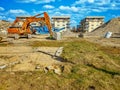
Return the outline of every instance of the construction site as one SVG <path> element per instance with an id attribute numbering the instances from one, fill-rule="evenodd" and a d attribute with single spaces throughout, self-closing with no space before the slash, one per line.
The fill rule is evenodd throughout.
<path id="1" fill-rule="evenodd" d="M 28 17 L 23 16 L 15 18 L 14 22 L 9 22 L 4 20 L 0 20 L 0 90 L 120 90 L 120 18 L 114 18 L 107 22 L 100 24 L 100 26 L 89 32 L 84 31 L 82 32 L 72 32 L 69 25 L 70 17 L 52 17 L 53 21 L 51 21 L 49 16 L 46 12 L 42 12 L 44 13 Z M 66 24 L 61 26 L 59 24 L 59 28 L 55 27 L 56 20 L 60 19 L 62 22 L 62 18 Z M 91 17 L 87 17 L 88 19 Z"/>

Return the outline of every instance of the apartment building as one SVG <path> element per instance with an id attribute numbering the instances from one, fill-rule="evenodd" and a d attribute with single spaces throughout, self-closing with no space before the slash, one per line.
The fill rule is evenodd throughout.
<path id="1" fill-rule="evenodd" d="M 65 31 L 70 29 L 70 17 L 68 16 L 56 16 L 52 17 L 52 27 L 54 28 L 58 28 L 59 29 L 63 28 L 64 30 Z"/>
<path id="2" fill-rule="evenodd" d="M 104 17 L 102 16 L 87 16 L 87 17 L 82 20 L 81 19 L 80 25 L 81 23 L 81 30 L 84 32 L 91 32 L 95 29 L 104 24 Z"/>

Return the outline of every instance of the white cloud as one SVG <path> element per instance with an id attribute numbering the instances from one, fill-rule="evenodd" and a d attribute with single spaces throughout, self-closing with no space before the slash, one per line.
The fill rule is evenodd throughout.
<path id="1" fill-rule="evenodd" d="M 2 20 L 6 18 L 5 16 L 0 16 L 1 21 Z"/>
<path id="2" fill-rule="evenodd" d="M 78 0 L 76 1 L 75 1 L 73 5 L 76 6 L 74 5 L 79 5 L 89 3 L 95 5 L 108 5 L 112 3 L 114 3 L 118 4 L 119 3 L 120 5 L 120 0 Z"/>
<path id="3" fill-rule="evenodd" d="M 27 12 L 21 9 L 16 9 L 14 10 L 12 9 L 8 11 L 11 13 L 16 14 L 22 13 L 26 13 Z"/>
<path id="4" fill-rule="evenodd" d="M 0 11 L 4 11 L 5 9 L 2 7 L 0 7 Z"/>
<path id="5" fill-rule="evenodd" d="M 85 3 L 86 0 L 78 0 L 80 1 L 75 1 L 74 5 L 75 3 L 75 5 Z"/>
<path id="6" fill-rule="evenodd" d="M 120 4 L 120 0 L 78 0 L 76 1 L 71 5 L 76 7 L 77 6 L 81 12 L 81 9 L 84 13 L 84 9 L 86 12 L 86 10 L 92 12 L 92 11 L 95 12 L 102 12 L 110 10 L 120 10 L 120 6 L 119 8 Z"/>
<path id="7" fill-rule="evenodd" d="M 72 24 L 76 24 L 77 22 L 75 20 L 71 20 L 70 24 L 71 23 Z"/>
<path id="8" fill-rule="evenodd" d="M 59 9 L 64 10 L 70 10 L 70 7 L 68 6 L 60 6 Z"/>
<path id="9" fill-rule="evenodd" d="M 10 18 L 14 18 L 15 20 L 16 16 L 29 16 L 31 15 L 26 11 L 21 9 L 20 9 L 11 9 L 5 13 L 6 17 Z"/>
<path id="10" fill-rule="evenodd" d="M 72 11 L 77 12 L 79 9 L 76 7 L 73 6 L 71 7 Z"/>
<path id="11" fill-rule="evenodd" d="M 76 1 L 75 1 L 74 5 L 82 4 L 87 2 L 90 3 L 94 3 L 96 1 L 94 0 L 78 0 Z"/>
<path id="12" fill-rule="evenodd" d="M 49 9 L 53 9 L 55 7 L 51 5 L 44 5 L 43 8 Z"/>
<path id="13" fill-rule="evenodd" d="M 16 19 L 10 18 L 6 19 L 9 21 L 14 21 Z"/>
<path id="14" fill-rule="evenodd" d="M 79 10 L 77 7 L 73 6 L 72 7 L 66 6 L 60 6 L 59 9 L 62 10 L 69 10 L 74 12 L 78 12 Z"/>
<path id="15" fill-rule="evenodd" d="M 38 1 L 34 4 L 46 3 L 55 2 L 55 0 L 40 0 L 42 1 Z"/>
<path id="16" fill-rule="evenodd" d="M 88 0 L 89 3 L 94 3 L 94 0 Z"/>
<path id="17" fill-rule="evenodd" d="M 16 0 L 17 2 L 22 3 L 32 3 L 37 4 L 46 3 L 55 2 L 55 0 Z"/>
<path id="18" fill-rule="evenodd" d="M 97 12 L 102 12 L 102 10 L 98 9 L 92 9 L 92 11 Z"/>
<path id="19" fill-rule="evenodd" d="M 58 11 L 56 12 L 54 12 L 53 16 L 56 15 L 54 16 L 58 15 L 62 15 L 62 13 Z"/>

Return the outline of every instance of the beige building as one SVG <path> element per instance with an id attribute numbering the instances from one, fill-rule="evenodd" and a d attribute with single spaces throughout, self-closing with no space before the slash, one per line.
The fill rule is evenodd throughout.
<path id="1" fill-rule="evenodd" d="M 70 17 L 68 16 L 56 16 L 52 17 L 52 27 L 54 28 L 58 28 L 59 29 L 64 28 L 64 32 L 65 31 L 70 29 Z"/>
<path id="2" fill-rule="evenodd" d="M 82 20 L 81 19 L 80 25 L 81 23 L 81 30 L 84 32 L 90 32 L 97 28 L 103 24 L 104 24 L 104 17 L 102 16 L 87 16 L 87 17 Z"/>

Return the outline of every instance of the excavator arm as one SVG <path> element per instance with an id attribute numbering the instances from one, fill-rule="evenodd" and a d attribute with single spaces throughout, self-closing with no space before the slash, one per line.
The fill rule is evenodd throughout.
<path id="1" fill-rule="evenodd" d="M 27 29 L 29 32 L 30 28 L 29 26 L 31 22 L 36 22 L 40 21 L 44 22 L 47 27 L 48 27 L 49 32 L 52 37 L 53 34 L 52 29 L 49 16 L 48 15 L 45 11 L 43 14 L 44 14 L 44 17 L 36 17 L 42 14 L 39 14 L 32 17 L 27 17 L 22 26 L 22 30 L 20 31 L 25 31 L 26 33 Z"/>
<path id="2" fill-rule="evenodd" d="M 14 27 L 8 28 L 8 33 L 13 34 L 17 34 L 21 35 L 26 34 L 31 34 L 32 33 L 30 29 L 30 23 L 32 22 L 36 22 L 41 21 L 45 23 L 45 24 L 48 28 L 50 35 L 53 36 L 52 27 L 50 21 L 49 15 L 45 12 L 43 13 L 41 13 L 45 15 L 42 17 L 37 17 L 41 15 L 41 14 L 38 14 L 34 16 L 30 17 L 26 17 L 26 18 L 23 22 L 22 27 Z M 13 24 L 12 26 L 13 26 L 18 22 L 20 21 L 19 18 L 16 18 L 16 19 Z"/>

